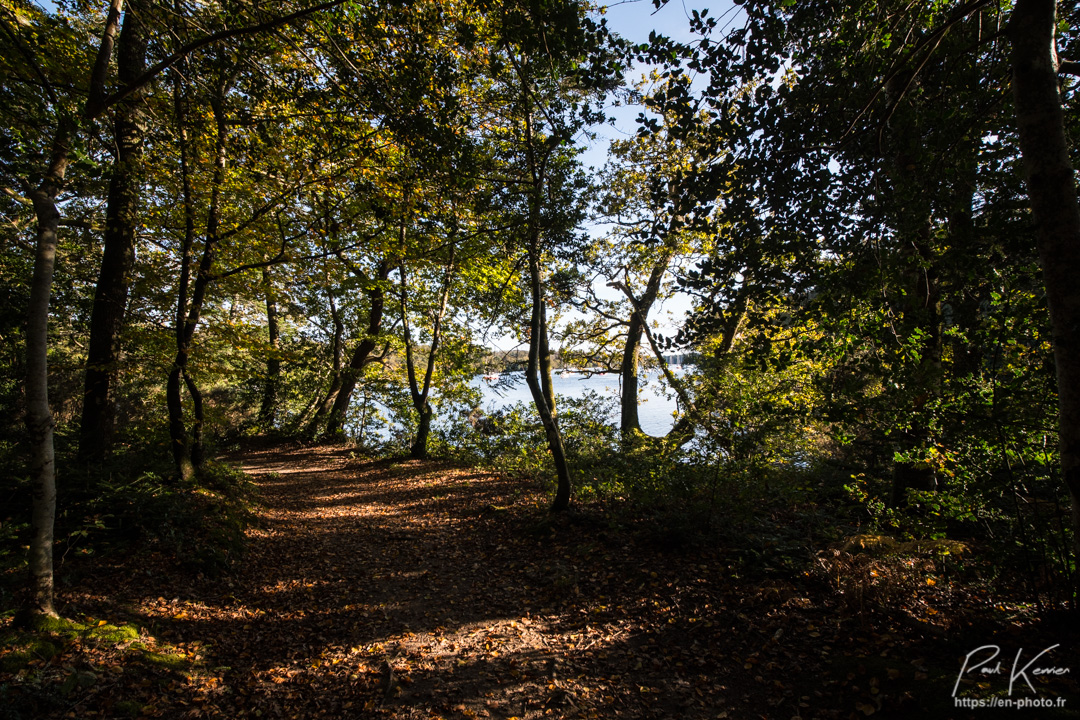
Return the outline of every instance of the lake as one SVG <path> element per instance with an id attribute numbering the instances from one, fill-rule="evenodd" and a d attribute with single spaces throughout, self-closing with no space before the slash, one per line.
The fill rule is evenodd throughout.
<path id="1" fill-rule="evenodd" d="M 644 373 L 639 384 L 639 417 L 642 430 L 649 435 L 662 436 L 670 430 L 675 422 L 672 414 L 677 408 L 676 399 L 667 397 L 671 393 L 659 370 L 654 369 Z M 501 374 L 497 382 L 484 379 L 477 375 L 470 384 L 481 390 L 483 396 L 482 407 L 487 413 L 522 402 L 532 405 L 532 397 L 525 381 L 523 371 Z M 621 386 L 621 376 L 617 374 L 595 374 L 591 376 L 575 373 L 564 376 L 556 373 L 553 378 L 553 386 L 556 396 L 575 399 L 583 397 L 588 390 L 604 397 L 618 400 Z M 618 426 L 618 407 L 617 403 L 611 421 Z"/>

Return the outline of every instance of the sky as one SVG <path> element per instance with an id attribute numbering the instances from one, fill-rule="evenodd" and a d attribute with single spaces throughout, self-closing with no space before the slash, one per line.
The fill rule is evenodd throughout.
<path id="1" fill-rule="evenodd" d="M 719 17 L 733 7 L 731 0 L 722 0 L 714 4 L 703 2 L 688 2 L 684 0 L 671 0 L 659 9 L 654 7 L 652 0 L 624 0 L 604 6 L 603 17 L 607 19 L 608 26 L 617 34 L 636 43 L 647 43 L 650 33 L 654 31 L 677 41 L 689 42 L 696 37 L 689 32 L 690 18 L 693 10 L 709 10 L 709 15 Z M 625 106 L 616 108 L 609 108 L 608 112 L 614 119 L 613 125 L 593 127 L 598 136 L 582 157 L 584 164 L 600 169 L 607 159 L 607 148 L 611 141 L 632 136 L 636 131 L 637 126 L 635 121 L 642 108 L 638 106 Z M 627 73 L 627 81 L 631 83 L 641 79 L 651 68 L 639 65 Z"/>

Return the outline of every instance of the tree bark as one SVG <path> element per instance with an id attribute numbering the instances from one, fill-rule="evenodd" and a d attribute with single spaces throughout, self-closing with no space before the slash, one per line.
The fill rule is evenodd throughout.
<path id="1" fill-rule="evenodd" d="M 281 367 L 278 315 L 271 279 L 270 270 L 268 266 L 262 269 L 269 340 L 269 355 L 267 361 L 267 370 L 258 422 L 261 430 L 267 431 L 273 430 L 277 415 L 278 392 L 280 383 Z"/>
<path id="2" fill-rule="evenodd" d="M 141 166 L 145 128 L 140 107 L 141 92 L 130 95 L 116 106 L 114 125 L 116 156 L 108 191 L 102 259 L 91 314 L 79 450 L 80 459 L 95 463 L 101 463 L 111 452 L 115 422 L 115 399 L 112 391 L 118 374 L 119 338 L 127 308 L 131 270 L 134 263 L 139 191 L 141 187 Z M 147 33 L 138 10 L 129 5 L 118 41 L 117 64 L 118 78 L 122 84 L 129 84 L 143 72 L 146 63 Z"/>
<path id="3" fill-rule="evenodd" d="M 31 454 L 30 473 L 34 481 L 32 501 L 32 530 L 29 559 L 30 581 L 29 613 L 57 617 L 54 607 L 53 553 L 56 498 L 55 456 L 53 438 L 54 422 L 48 398 L 48 316 L 60 214 L 55 201 L 63 184 L 69 157 L 72 126 L 64 121 L 54 140 L 49 169 L 43 181 L 30 195 L 37 218 L 37 239 L 33 277 L 31 283 L 26 336 L 27 370 L 26 392 L 27 412 L 26 420 Z"/>
<path id="4" fill-rule="evenodd" d="M 192 341 L 200 319 L 207 289 L 213 280 L 212 269 L 220 239 L 221 189 L 224 182 L 229 136 L 224 107 L 224 102 L 228 81 L 224 81 L 211 102 L 216 129 L 215 156 L 203 251 L 189 298 L 187 292 L 193 258 L 194 222 L 193 191 L 189 165 L 190 154 L 184 121 L 183 102 L 177 89 L 175 99 L 181 149 L 181 170 L 183 175 L 185 215 L 185 235 L 175 323 L 176 354 L 167 385 L 167 399 L 172 452 L 177 469 L 183 481 L 190 481 L 199 470 L 203 457 L 201 429 L 203 423 L 201 394 L 187 370 Z M 192 437 L 189 441 L 184 421 L 180 381 L 182 377 L 193 401 L 194 417 Z"/>
<path id="5" fill-rule="evenodd" d="M 541 204 L 546 183 L 545 164 L 536 154 L 538 142 L 533 133 L 533 122 L 527 91 L 523 94 L 526 110 L 524 114 L 525 132 L 525 157 L 530 185 L 528 193 L 527 248 L 531 302 L 531 314 L 529 328 L 529 351 L 526 372 L 526 381 L 542 424 L 555 467 L 557 478 L 556 493 L 550 508 L 552 512 L 565 511 L 569 506 L 572 484 L 569 466 L 556 417 L 553 410 L 554 396 L 551 385 L 545 302 L 541 272 Z M 544 378 L 538 375 L 545 366 Z"/>
<path id="6" fill-rule="evenodd" d="M 30 588 L 26 609 L 31 616 L 56 616 L 54 601 L 53 547 L 56 504 L 55 450 L 53 433 L 54 421 L 48 398 L 48 318 L 58 230 L 61 216 L 56 200 L 62 188 L 78 123 L 73 117 L 63 116 L 59 123 L 50 152 L 50 162 L 41 182 L 30 194 L 37 221 L 35 261 L 30 287 L 26 334 L 27 374 L 26 388 L 28 441 L 30 450 L 30 474 L 33 479 L 30 552 L 29 559 Z M 112 0 L 91 80 L 84 118 L 93 120 L 100 111 L 109 63 L 119 23 L 123 0 Z"/>
<path id="7" fill-rule="evenodd" d="M 401 312 L 406 359 L 407 374 L 412 402 L 418 413 L 418 420 L 416 437 L 410 451 L 411 458 L 426 459 L 428 455 L 427 445 L 433 413 L 429 398 L 432 379 L 438 351 L 441 343 L 441 326 L 447 305 L 454 272 L 454 248 L 451 247 L 449 260 L 447 264 L 439 306 L 433 319 L 432 340 L 427 358 L 422 388 L 417 381 L 408 316 L 408 286 L 405 262 L 401 263 L 399 269 L 401 288 Z M 404 245 L 404 228 L 402 229 L 402 245 Z"/>
<path id="8" fill-rule="evenodd" d="M 620 367 L 622 383 L 620 414 L 620 431 L 624 441 L 630 440 L 641 432 L 638 407 L 638 392 L 639 352 L 644 323 L 648 322 L 648 316 L 659 292 L 660 285 L 672 256 L 672 252 L 665 252 L 654 265 L 641 298 L 637 301 L 628 323 L 627 335 Z"/>
<path id="9" fill-rule="evenodd" d="M 370 302 L 369 321 L 366 335 L 353 353 L 349 366 L 343 373 L 341 387 L 336 396 L 327 421 L 327 426 L 323 434 L 325 440 L 340 440 L 344 434 L 344 424 L 355 386 L 364 368 L 369 363 L 371 354 L 377 346 L 385 307 L 384 284 L 392 267 L 388 260 L 382 260 L 378 266 L 375 281 L 370 284 L 367 290 Z"/>
<path id="10" fill-rule="evenodd" d="M 1056 4 L 1053 0 L 1017 0 L 1008 29 L 1012 47 L 1013 83 L 1019 140 L 1027 188 L 1037 235 L 1038 250 L 1042 267 L 1052 328 L 1059 408 L 1059 446 L 1061 467 L 1072 505 L 1074 558 L 1080 558 L 1080 282 L 1080 217 L 1074 173 L 1069 154 L 1055 48 Z M 1074 600 L 1080 593 L 1080 574 L 1080 570 L 1074 580 Z"/>
<path id="11" fill-rule="evenodd" d="M 325 397 L 319 404 L 313 416 L 304 426 L 301 437 L 309 440 L 315 438 L 325 418 L 332 408 L 342 384 L 343 372 L 344 324 L 335 303 L 333 293 L 328 290 L 328 298 L 334 330 L 332 349 L 332 373 L 329 388 Z"/>
<path id="12" fill-rule="evenodd" d="M 557 477 L 557 487 L 551 510 L 557 512 L 566 510 L 569 506 L 572 483 L 569 466 L 557 421 L 548 403 L 543 383 L 538 375 L 541 365 L 541 348 L 546 348 L 546 325 L 543 321 L 544 296 L 540 269 L 539 228 L 534 228 L 529 245 L 529 262 L 532 309 L 530 324 L 529 353 L 526 380 L 542 423 L 555 466 Z"/>
<path id="13" fill-rule="evenodd" d="M 547 317 L 547 305 L 545 301 L 540 307 L 539 358 L 539 373 L 542 392 L 552 417 L 557 419 L 558 414 L 553 386 L 552 365 L 549 344 Z"/>

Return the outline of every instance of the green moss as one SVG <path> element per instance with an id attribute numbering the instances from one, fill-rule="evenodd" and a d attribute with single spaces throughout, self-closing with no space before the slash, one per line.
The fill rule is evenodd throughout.
<path id="1" fill-rule="evenodd" d="M 140 634 L 138 628 L 132 625 L 127 624 L 120 626 L 108 624 L 90 628 L 85 632 L 84 637 L 91 638 L 110 644 L 120 644 L 126 642 L 131 642 L 137 640 Z"/>
<path id="2" fill-rule="evenodd" d="M 0 669 L 6 672 L 16 672 L 24 668 L 33 660 L 49 660 L 61 651 L 61 647 L 54 642 L 28 634 L 21 634 L 17 635 L 10 635 L 4 638 L 3 645 L 18 647 L 19 649 L 9 653 L 0 658 Z"/>
<path id="3" fill-rule="evenodd" d="M 136 701 L 126 700 L 121 700 L 114 704 L 113 709 L 116 714 L 121 716 L 135 718 L 141 713 L 142 704 Z"/>
<path id="4" fill-rule="evenodd" d="M 145 650 L 139 654 L 140 659 L 148 664 L 165 669 L 181 672 L 190 669 L 191 663 L 184 655 L 161 653 Z"/>
<path id="5" fill-rule="evenodd" d="M 27 631 L 38 633 L 46 633 L 69 637 L 73 637 L 85 630 L 88 626 L 60 617 L 51 617 L 43 615 L 33 615 L 26 618 L 24 624 Z"/>
<path id="6" fill-rule="evenodd" d="M 18 651 L 4 655 L 0 660 L 0 671 L 11 673 L 17 672 L 27 666 L 33 658 L 30 654 L 22 651 Z"/>

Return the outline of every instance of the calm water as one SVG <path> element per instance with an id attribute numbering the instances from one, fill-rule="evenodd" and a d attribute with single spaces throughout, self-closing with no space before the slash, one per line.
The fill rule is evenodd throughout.
<path id="1" fill-rule="evenodd" d="M 639 416 L 642 429 L 647 434 L 661 436 L 668 432 L 674 424 L 673 412 L 677 407 L 676 399 L 666 397 L 670 392 L 659 370 L 652 370 L 645 373 L 639 385 Z M 531 405 L 532 397 L 521 372 L 502 374 L 498 382 L 488 381 L 479 376 L 473 379 L 472 385 L 480 389 L 483 394 L 482 406 L 487 413 L 521 402 Z M 595 374 L 589 377 L 579 374 L 572 374 L 566 377 L 556 374 L 553 378 L 553 385 L 556 395 L 568 398 L 582 398 L 588 390 L 616 401 L 612 422 L 618 423 L 618 401 L 620 390 L 620 376 L 616 374 Z"/>

